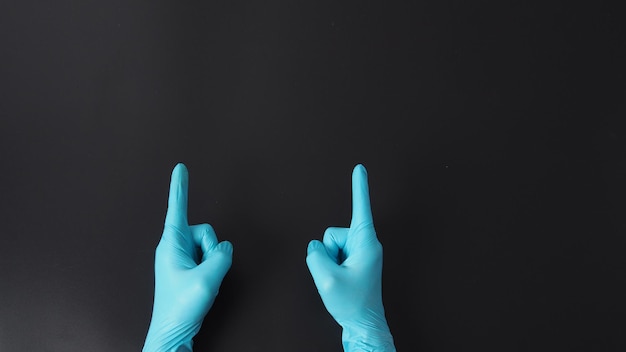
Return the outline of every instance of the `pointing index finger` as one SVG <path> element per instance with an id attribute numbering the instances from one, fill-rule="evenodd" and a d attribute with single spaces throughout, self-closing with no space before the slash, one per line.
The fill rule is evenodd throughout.
<path id="1" fill-rule="evenodd" d="M 373 222 L 370 203 L 369 192 L 367 177 L 367 172 L 365 168 L 361 163 L 355 166 L 352 175 L 352 218 L 351 227 L 364 223 L 369 223 Z"/>
<path id="2" fill-rule="evenodd" d="M 187 219 L 188 189 L 188 171 L 185 165 L 179 162 L 172 171 L 168 203 L 168 208 L 165 223 L 167 225 L 172 225 L 177 227 L 188 226 Z"/>

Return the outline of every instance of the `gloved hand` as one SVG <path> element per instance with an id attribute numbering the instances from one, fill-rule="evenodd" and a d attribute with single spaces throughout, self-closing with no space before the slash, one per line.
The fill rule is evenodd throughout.
<path id="1" fill-rule="evenodd" d="M 143 349 L 144 352 L 165 351 L 192 351 L 192 339 L 200 329 L 203 319 L 213 303 L 223 278 L 231 266 L 233 248 L 231 242 L 225 241 L 219 243 L 212 227 L 208 224 L 188 225 L 187 218 L 188 183 L 188 172 L 184 164 L 177 164 L 173 171 L 171 179 L 168 207 L 163 234 L 155 253 L 155 291 L 152 318 Z"/>
<path id="2" fill-rule="evenodd" d="M 381 282 L 382 274 L 382 246 L 376 236 L 371 213 L 366 169 L 360 164 L 354 168 L 352 176 L 352 220 L 349 228 L 330 227 L 325 232 L 322 242 L 313 239 L 308 245 L 306 261 L 323 302 L 328 311 L 343 329 L 342 340 L 344 350 L 348 352 L 363 351 L 374 351 L 389 352 L 396 351 L 384 313 Z"/>

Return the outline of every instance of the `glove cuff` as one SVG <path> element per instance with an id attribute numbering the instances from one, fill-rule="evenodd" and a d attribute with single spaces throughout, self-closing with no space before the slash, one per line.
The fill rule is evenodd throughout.
<path id="1" fill-rule="evenodd" d="M 393 341 L 393 337 L 385 321 L 384 324 L 376 326 L 372 326 L 365 328 L 361 327 L 357 328 L 351 327 L 344 327 L 342 334 L 342 342 L 345 352 L 396 352 L 395 346 Z"/>
<path id="2" fill-rule="evenodd" d="M 174 346 L 163 345 L 159 346 L 152 343 L 146 342 L 143 347 L 142 352 L 192 352 L 193 340 L 188 341 Z"/>
<path id="3" fill-rule="evenodd" d="M 143 352 L 192 352 L 193 338 L 196 335 L 200 328 L 200 324 L 194 324 L 190 326 L 182 326 L 174 324 L 171 322 L 161 322 L 161 324 L 155 324 L 155 319 L 153 317 L 142 351 Z"/>

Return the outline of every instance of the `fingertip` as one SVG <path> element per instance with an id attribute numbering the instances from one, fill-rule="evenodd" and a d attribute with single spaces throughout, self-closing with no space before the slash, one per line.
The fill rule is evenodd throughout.
<path id="1" fill-rule="evenodd" d="M 223 241 L 218 244 L 217 248 L 223 255 L 226 259 L 223 259 L 224 264 L 225 266 L 226 271 L 227 270 L 231 267 L 233 259 L 233 246 L 231 242 L 227 241 Z"/>
<path id="2" fill-rule="evenodd" d="M 203 260 L 198 266 L 199 270 L 203 272 L 207 278 L 213 278 L 218 285 L 218 287 L 222 280 L 231 267 L 233 262 L 232 258 L 233 248 L 232 244 L 228 241 L 222 241 L 211 250 L 204 255 Z"/>
<path id="3" fill-rule="evenodd" d="M 189 178 L 189 173 L 187 168 L 185 164 L 181 163 L 178 163 L 174 168 L 173 172 L 172 173 L 172 180 L 176 180 L 181 186 L 186 187 L 187 187 Z"/>
<path id="4" fill-rule="evenodd" d="M 316 251 L 324 247 L 323 243 L 322 243 L 318 240 L 313 240 L 311 241 L 310 241 L 307 247 L 307 256 Z"/>
<path id="5" fill-rule="evenodd" d="M 188 174 L 188 170 L 185 164 L 181 162 L 180 162 L 176 164 L 172 171 L 172 176 L 183 176 L 186 174 Z"/>
<path id="6" fill-rule="evenodd" d="M 353 177 L 353 182 L 358 183 L 363 183 L 367 184 L 367 178 L 368 174 L 366 169 L 364 165 L 359 163 L 353 168 L 352 179 Z"/>
<path id="7" fill-rule="evenodd" d="M 318 240 L 312 240 L 309 244 L 307 248 L 306 264 L 317 286 L 320 279 L 324 277 L 338 266 L 332 258 L 330 258 L 323 243 Z"/>
<path id="8" fill-rule="evenodd" d="M 232 254 L 234 249 L 232 243 L 229 241 L 225 240 L 225 241 L 220 242 L 217 247 L 217 249 L 225 253 L 233 255 Z"/>
<path id="9" fill-rule="evenodd" d="M 166 218 L 166 223 L 181 226 L 187 224 L 187 209 L 188 187 L 188 172 L 186 166 L 179 162 L 174 168 L 171 176 L 168 200 L 168 208 Z"/>
<path id="10" fill-rule="evenodd" d="M 362 164 L 357 164 L 353 170 L 352 179 L 352 186 L 353 208 L 352 219 L 353 223 L 368 222 L 372 219 L 370 204 L 369 193 L 369 189 L 367 177 L 367 172 L 365 168 Z"/>
<path id="11" fill-rule="evenodd" d="M 360 172 L 365 173 L 363 174 L 367 175 L 367 171 L 363 164 L 360 163 L 356 165 L 353 170 L 353 173 Z"/>
<path id="12" fill-rule="evenodd" d="M 220 265 L 224 266 L 226 269 L 229 268 L 232 262 L 233 246 L 229 241 L 223 241 L 218 244 L 210 251 L 206 253 L 203 259 L 203 262 L 207 260 L 211 260 L 216 263 L 221 263 Z"/>
<path id="13" fill-rule="evenodd" d="M 367 185 L 367 171 L 363 165 L 362 164 L 358 164 L 353 168 L 352 179 L 353 177 L 353 182 L 355 185 L 359 185 L 363 184 Z"/>

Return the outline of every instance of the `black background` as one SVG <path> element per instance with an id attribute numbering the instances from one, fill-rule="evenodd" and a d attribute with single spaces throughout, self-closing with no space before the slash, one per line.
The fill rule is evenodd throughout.
<path id="1" fill-rule="evenodd" d="M 387 317 L 399 351 L 626 351 L 626 188 L 626 146 L 625 23 L 616 7 L 609 3 L 474 1 L 418 1 L 407 3 L 377 1 L 8 1 L 0 4 L 0 351 L 137 351 L 141 348 L 150 319 L 153 289 L 153 256 L 163 225 L 170 172 L 178 161 L 190 168 L 190 223 L 211 222 L 219 237 L 234 242 L 234 263 L 196 341 L 196 351 L 341 351 L 340 330 L 325 310 L 305 265 L 306 244 L 330 226 L 348 226 L 350 215 L 350 173 L 357 162 L 368 167 L 375 225 L 385 251 L 383 286 Z"/>

